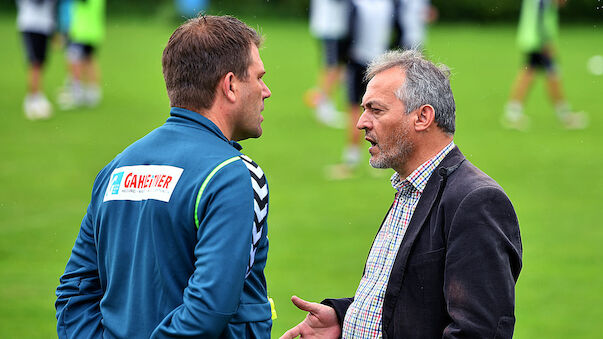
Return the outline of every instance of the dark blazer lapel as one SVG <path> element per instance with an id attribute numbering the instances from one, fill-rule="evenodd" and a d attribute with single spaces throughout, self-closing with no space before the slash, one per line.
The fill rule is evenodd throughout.
<path id="1" fill-rule="evenodd" d="M 440 173 L 441 169 L 458 166 L 465 158 L 456 145 L 446 156 L 432 174 L 427 183 L 414 212 L 399 248 L 395 261 L 393 265 L 385 295 L 382 316 L 382 325 L 384 330 L 388 328 L 395 305 L 397 301 L 409 254 L 414 242 L 417 237 L 433 207 L 435 201 L 443 181 L 443 177 Z"/>

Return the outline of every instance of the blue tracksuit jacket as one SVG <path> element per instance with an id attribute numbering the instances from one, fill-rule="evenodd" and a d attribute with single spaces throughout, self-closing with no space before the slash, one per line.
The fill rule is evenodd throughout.
<path id="1" fill-rule="evenodd" d="M 268 208 L 268 187 L 262 170 L 250 159 L 239 152 L 239 144 L 227 140 L 215 124 L 201 115 L 181 108 L 172 108 L 167 122 L 124 150 L 97 175 L 93 188 L 92 197 L 69 260 L 56 292 L 57 325 L 59 338 L 269 338 L 272 324 L 264 274 L 268 248 L 266 217 Z"/>

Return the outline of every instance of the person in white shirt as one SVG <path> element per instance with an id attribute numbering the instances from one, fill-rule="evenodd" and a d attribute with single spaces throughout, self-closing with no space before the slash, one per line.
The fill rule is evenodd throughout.
<path id="1" fill-rule="evenodd" d="M 27 87 L 27 93 L 24 102 L 23 107 L 25 115 L 29 120 L 47 119 L 51 117 L 52 113 L 52 106 L 43 92 L 42 86 L 43 70 L 46 59 L 48 40 L 53 33 L 55 28 L 55 14 L 56 0 L 17 0 L 17 26 L 22 35 L 24 47 L 28 64 Z"/>
<path id="2" fill-rule="evenodd" d="M 350 0 L 349 23 L 349 44 L 347 54 L 346 74 L 347 118 L 346 124 L 347 132 L 345 145 L 343 149 L 340 163 L 327 167 L 327 178 L 332 179 L 346 179 L 352 177 L 361 159 L 360 145 L 362 140 L 360 131 L 356 129 L 355 125 L 359 118 L 361 113 L 359 104 L 366 89 L 366 82 L 363 78 L 367 66 L 372 59 L 380 55 L 390 48 L 394 30 L 395 7 L 393 0 Z"/>
<path id="3" fill-rule="evenodd" d="M 345 128 L 343 114 L 337 110 L 333 98 L 334 93 L 342 78 L 344 66 L 347 60 L 347 43 L 349 23 L 349 15 L 350 5 L 348 0 L 310 0 L 309 23 L 310 33 L 321 42 L 322 58 L 319 73 L 319 77 L 317 86 L 306 91 L 304 99 L 307 105 L 314 109 L 317 120 L 325 125 L 336 128 Z"/>

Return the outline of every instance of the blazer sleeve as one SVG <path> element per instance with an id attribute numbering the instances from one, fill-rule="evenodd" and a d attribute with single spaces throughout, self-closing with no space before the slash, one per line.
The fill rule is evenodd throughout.
<path id="1" fill-rule="evenodd" d="M 220 336 L 239 307 L 250 256 L 250 249 L 252 245 L 252 230 L 254 218 L 254 199 L 250 175 L 241 159 L 222 168 L 210 179 L 198 203 L 198 213 L 199 227 L 197 231 L 197 243 L 194 249 L 195 269 L 184 291 L 183 302 L 165 317 L 152 333 L 151 338 L 181 338 L 185 337 L 216 338 Z"/>
<path id="2" fill-rule="evenodd" d="M 321 302 L 321 304 L 326 305 L 332 307 L 335 311 L 339 324 L 343 329 L 343 324 L 347 310 L 352 303 L 355 298 L 340 298 L 338 299 L 326 299 Z"/>
<path id="3" fill-rule="evenodd" d="M 443 338 L 466 338 L 470 337 L 511 338 L 514 327 L 515 285 L 521 269 L 521 257 L 522 249 L 517 218 L 510 201 L 500 187 L 489 186 L 479 188 L 471 192 L 461 201 L 448 229 L 444 281 L 444 294 L 446 305 L 451 321 L 443 331 Z"/>

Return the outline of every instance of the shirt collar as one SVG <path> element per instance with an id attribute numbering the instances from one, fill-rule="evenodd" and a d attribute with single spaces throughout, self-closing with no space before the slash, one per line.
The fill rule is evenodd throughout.
<path id="1" fill-rule="evenodd" d="M 204 127 L 208 130 L 212 132 L 217 136 L 230 144 L 239 151 L 242 150 L 242 146 L 238 143 L 227 139 L 219 128 L 209 119 L 199 113 L 186 109 L 179 107 L 172 107 L 170 111 L 170 117 L 168 121 L 173 117 L 180 118 L 192 121 Z"/>
<path id="2" fill-rule="evenodd" d="M 397 172 L 393 174 L 390 180 L 393 187 L 400 192 L 410 192 L 414 190 L 422 193 L 430 176 L 446 155 L 456 146 L 452 140 L 448 145 L 443 148 L 439 153 L 422 164 L 403 180 Z"/>

